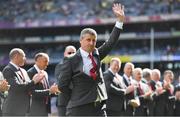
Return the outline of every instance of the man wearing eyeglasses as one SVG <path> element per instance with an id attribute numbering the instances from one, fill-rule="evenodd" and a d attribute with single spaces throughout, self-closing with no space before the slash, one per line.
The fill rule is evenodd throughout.
<path id="1" fill-rule="evenodd" d="M 67 93 L 60 93 L 57 98 L 57 104 L 58 112 L 58 116 L 62 116 L 62 117 L 66 115 L 66 107 L 69 101 L 70 95 Z M 66 61 L 67 58 L 75 54 L 76 52 L 76 48 L 74 46 L 70 45 L 66 47 L 64 53 L 64 57 L 62 61 L 58 64 L 56 65 L 55 72 L 55 78 L 58 80 L 59 75 L 61 72 L 62 63 Z"/>

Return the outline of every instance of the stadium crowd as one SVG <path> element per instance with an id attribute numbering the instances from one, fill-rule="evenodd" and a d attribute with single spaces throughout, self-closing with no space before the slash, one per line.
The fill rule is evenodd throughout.
<path id="1" fill-rule="evenodd" d="M 180 75 L 175 86 L 172 84 L 174 79 L 174 73 L 170 70 L 166 70 L 162 73 L 157 69 L 141 68 L 130 62 L 125 63 L 122 76 L 118 73 L 121 69 L 121 60 L 115 57 L 111 59 L 109 68 L 103 72 L 101 68 L 101 62 L 110 52 L 118 40 L 123 27 L 123 23 L 125 18 L 123 5 L 117 3 L 112 6 L 112 13 L 105 12 L 109 18 L 113 13 L 117 20 L 111 33 L 108 40 L 96 49 L 97 35 L 95 30 L 91 28 L 86 28 L 81 31 L 79 40 L 80 48 L 76 50 L 74 46 L 69 46 L 62 50 L 62 47 L 58 47 L 54 49 L 41 48 L 41 50 L 32 49 L 27 47 L 22 48 L 14 48 L 10 50 L 6 49 L 8 56 L 4 50 L 3 56 L 7 62 L 0 75 L 0 96 L 3 100 L 0 107 L 2 106 L 2 112 L 0 112 L 4 116 L 47 116 L 51 111 L 50 101 L 53 96 L 58 96 L 58 105 L 59 116 L 111 116 L 180 116 Z M 93 16 L 94 12 L 88 9 L 88 1 L 81 0 L 71 1 L 56 1 L 57 4 L 50 0 L 43 2 L 40 0 L 33 0 L 32 4 L 28 4 L 25 0 L 18 0 L 19 5 L 15 4 L 16 0 L 8 1 L 11 10 L 13 11 L 0 13 L 10 14 L 8 21 L 22 21 L 37 18 L 36 15 L 43 19 L 46 18 L 45 14 L 49 14 L 49 11 L 56 14 L 54 15 L 50 14 L 52 17 L 46 17 L 54 20 L 56 16 L 59 17 L 55 12 L 63 12 L 64 15 L 71 19 L 71 15 L 68 17 L 71 13 L 81 18 L 81 14 L 76 14 L 76 7 L 80 7 L 83 12 L 87 9 L 88 13 L 86 18 Z M 55 76 L 58 82 L 54 82 L 51 86 L 49 82 L 49 75 L 46 70 L 50 62 L 49 56 L 62 59 L 56 67 L 55 70 Z M 138 3 L 141 3 L 142 0 L 135 0 L 135 2 L 129 2 L 127 3 L 123 0 L 126 6 L 137 5 L 137 9 L 140 9 L 140 13 L 135 11 L 135 15 L 140 15 L 144 13 L 143 9 L 148 9 L 145 4 L 147 3 L 154 4 L 159 3 L 159 0 L 146 0 L 142 9 L 138 7 Z M 171 4 L 169 10 L 169 4 L 175 2 L 166 1 L 164 2 L 160 2 L 160 9 L 155 9 L 156 14 L 159 11 L 168 13 L 175 12 L 176 4 Z M 175 51 L 179 52 L 179 47 L 172 47 L 168 45 L 160 52 L 167 54 L 176 54 Z M 100 1 L 91 1 L 92 6 L 92 2 L 100 4 L 102 11 L 98 16 L 104 16 L 103 13 L 104 9 L 109 9 L 108 4 L 109 0 L 104 1 L 98 0 Z M 33 64 L 30 69 L 24 69 L 23 66 L 25 65 L 26 57 L 30 57 L 33 58 Z M 145 53 L 149 51 L 149 48 L 143 48 L 133 50 L 133 54 Z M 126 46 L 121 52 L 125 54 L 132 54 Z M 58 9 L 51 9 L 58 5 L 63 5 Z M 42 15 L 39 15 L 38 11 L 43 11 Z M 26 18 L 26 12 L 31 11 Z M 24 10 L 19 6 L 25 6 Z M 135 49 L 133 43 L 131 48 Z M 126 9 L 130 11 L 135 9 Z M 20 13 L 22 17 L 18 17 Z M 61 51 L 60 56 L 59 55 L 59 50 Z M 7 18 L 2 17 L 3 20 Z M 120 49 L 114 51 L 115 53 Z"/>
<path id="2" fill-rule="evenodd" d="M 92 1 L 86 0 L 33 0 L 29 1 L 23 0 L 8 0 L 6 1 L 0 1 L 0 21 L 11 22 L 21 22 L 41 20 L 68 20 L 72 21 L 76 20 L 85 19 L 107 18 L 109 18 L 113 17 L 113 14 L 111 10 L 111 4 L 114 2 L 120 2 L 126 6 L 125 13 L 126 11 L 126 16 L 134 16 L 147 15 L 147 16 L 151 15 L 170 14 L 174 13 L 176 14 L 180 13 L 180 1 L 178 0 L 133 0 L 129 1 L 125 0 L 90 0 Z"/>

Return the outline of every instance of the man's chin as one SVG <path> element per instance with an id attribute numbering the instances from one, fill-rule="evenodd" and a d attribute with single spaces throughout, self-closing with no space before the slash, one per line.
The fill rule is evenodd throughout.
<path id="1" fill-rule="evenodd" d="M 90 47 L 89 52 L 93 52 L 95 50 L 94 46 L 93 48 L 91 48 Z"/>

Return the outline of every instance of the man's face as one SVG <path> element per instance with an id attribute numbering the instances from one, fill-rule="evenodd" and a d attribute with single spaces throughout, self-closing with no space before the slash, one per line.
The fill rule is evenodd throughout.
<path id="1" fill-rule="evenodd" d="M 18 65 L 20 66 L 24 66 L 26 60 L 25 53 L 23 52 L 19 54 L 16 56 L 17 62 L 18 60 Z"/>
<path id="2" fill-rule="evenodd" d="M 154 72 L 152 74 L 152 79 L 156 81 L 159 81 L 160 79 L 160 77 L 158 73 Z"/>
<path id="3" fill-rule="evenodd" d="M 76 53 L 76 50 L 72 48 L 69 48 L 65 51 L 64 56 L 67 57 L 71 56 L 71 55 Z"/>
<path id="4" fill-rule="evenodd" d="M 110 64 L 112 65 L 110 66 L 112 71 L 115 73 L 118 73 L 120 69 L 121 66 L 119 62 L 118 61 L 114 61 Z"/>
<path id="5" fill-rule="evenodd" d="M 84 34 L 80 41 L 81 48 L 87 52 L 89 53 L 93 51 L 94 51 L 96 44 L 96 37 L 93 35 L 86 33 L 88 34 Z"/>
<path id="6" fill-rule="evenodd" d="M 41 70 L 45 70 L 47 68 L 49 61 L 46 57 L 40 57 L 37 59 L 38 65 L 38 66 Z"/>
<path id="7" fill-rule="evenodd" d="M 126 65 L 124 68 L 124 73 L 129 77 L 132 75 L 132 71 L 133 69 L 131 65 Z"/>
<path id="8" fill-rule="evenodd" d="M 164 76 L 164 80 L 169 83 L 172 83 L 173 81 L 173 75 L 169 73 Z"/>
<path id="9" fill-rule="evenodd" d="M 138 81 L 140 81 L 142 77 L 142 72 L 141 72 L 137 70 L 134 74 L 134 79 Z"/>

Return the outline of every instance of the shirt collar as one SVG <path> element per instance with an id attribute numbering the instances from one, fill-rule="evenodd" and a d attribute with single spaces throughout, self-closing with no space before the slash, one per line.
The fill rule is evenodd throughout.
<path id="1" fill-rule="evenodd" d="M 124 76 L 127 81 L 132 80 L 132 79 L 131 75 L 129 78 L 125 73 Z"/>
<path id="2" fill-rule="evenodd" d="M 111 68 L 107 69 L 114 75 L 115 75 L 117 74 L 113 72 Z"/>
<path id="3" fill-rule="evenodd" d="M 34 66 L 38 73 L 41 71 L 37 65 L 35 64 Z"/>
<path id="4" fill-rule="evenodd" d="M 89 53 L 85 51 L 81 48 L 80 47 L 80 52 L 82 56 L 87 58 L 89 55 Z"/>
<path id="5" fill-rule="evenodd" d="M 143 78 L 140 80 L 147 84 L 149 82 L 144 78 Z"/>

